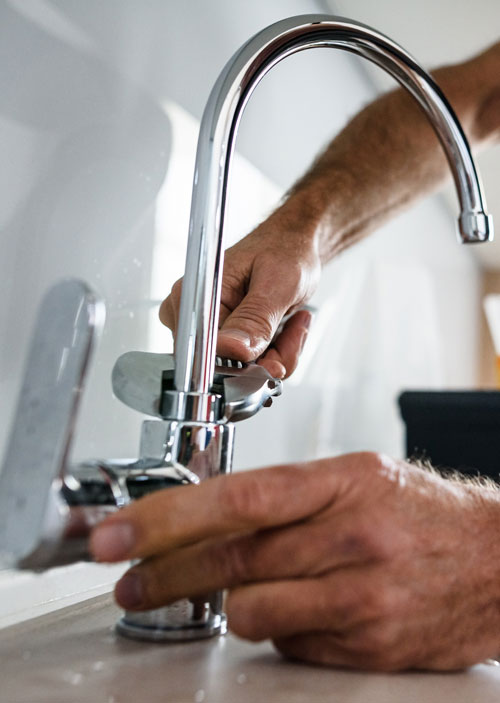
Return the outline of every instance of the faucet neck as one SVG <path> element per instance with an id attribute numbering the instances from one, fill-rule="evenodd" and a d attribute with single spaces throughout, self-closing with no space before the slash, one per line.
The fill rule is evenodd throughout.
<path id="1" fill-rule="evenodd" d="M 244 108 L 253 91 L 265 74 L 282 59 L 301 50 L 318 47 L 333 47 L 360 55 L 384 69 L 412 94 L 424 111 L 440 140 L 452 172 L 460 204 L 459 233 L 463 242 L 487 241 L 492 235 L 492 225 L 486 212 L 480 183 L 466 138 L 456 116 L 442 92 L 433 80 L 407 52 L 390 39 L 369 27 L 348 19 L 323 15 L 305 15 L 282 20 L 261 31 L 240 48 L 225 66 L 212 90 L 201 121 L 194 177 L 188 247 L 175 354 L 175 386 L 178 391 L 208 393 L 213 379 L 223 265 L 223 222 L 230 163 L 239 122 Z"/>

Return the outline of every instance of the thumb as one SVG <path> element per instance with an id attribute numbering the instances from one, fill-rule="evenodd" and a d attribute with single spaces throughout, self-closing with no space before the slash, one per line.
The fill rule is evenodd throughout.
<path id="1" fill-rule="evenodd" d="M 250 291 L 244 299 L 225 320 L 218 334 L 217 352 L 222 356 L 238 359 L 247 362 L 257 359 L 267 348 L 270 344 L 281 320 L 288 308 L 261 295 Z"/>

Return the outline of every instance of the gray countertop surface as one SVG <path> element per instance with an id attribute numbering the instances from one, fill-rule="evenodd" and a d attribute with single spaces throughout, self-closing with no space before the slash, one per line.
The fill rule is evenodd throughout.
<path id="1" fill-rule="evenodd" d="M 40 701 L 55 703 L 126 703 L 130 702 L 217 703 L 233 702 L 300 703 L 323 701 L 343 703 L 441 703 L 446 700 L 455 703 L 498 703 L 500 699 L 500 667 L 489 664 L 482 664 L 464 672 L 445 674 L 424 673 L 376 674 L 328 669 L 287 662 L 275 653 L 270 643 L 250 644 L 229 635 L 221 638 L 184 644 L 151 644 L 127 640 L 115 635 L 113 627 L 119 612 L 106 595 L 0 631 L 0 703 L 36 703 Z"/>

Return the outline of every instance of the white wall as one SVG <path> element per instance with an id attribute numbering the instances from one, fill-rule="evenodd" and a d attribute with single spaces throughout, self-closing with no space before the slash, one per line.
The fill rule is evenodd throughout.
<path id="1" fill-rule="evenodd" d="M 108 379 L 116 356 L 129 349 L 168 350 L 172 343 L 155 318 L 158 304 L 183 269 L 197 123 L 210 89 L 223 63 L 253 32 L 284 16 L 323 9 L 313 0 L 235 2 L 231 0 L 138 3 L 133 0 L 14 0 L 0 2 L 0 149 L 5 168 L 0 185 L 1 261 L 0 350 L 0 448 L 4 445 L 21 375 L 22 361 L 38 301 L 48 286 L 62 276 L 76 275 L 88 281 L 105 297 L 109 316 L 85 395 L 74 457 L 136 455 L 141 417 L 112 398 Z M 374 448 L 401 454 L 401 431 L 393 399 L 399 389 L 411 385 L 470 384 L 474 381 L 475 333 L 478 287 L 476 264 L 455 244 L 452 219 L 440 199 L 431 199 L 328 266 L 315 302 L 321 308 L 300 369 L 275 407 L 238 427 L 235 466 L 240 468 L 359 448 Z M 230 242 L 251 229 L 276 204 L 284 189 L 305 169 L 318 149 L 376 91 L 359 65 L 346 54 L 324 50 L 303 53 L 279 65 L 259 86 L 243 118 L 237 149 L 239 153 L 230 190 L 227 235 Z M 33 603 L 42 583 L 47 584 L 40 599 L 62 602 L 68 594 L 109 586 L 116 574 L 77 567 L 57 571 L 57 580 L 51 575 L 33 580 Z M 4 622 L 29 615 L 29 578 L 4 573 L 0 581 Z M 22 581 L 23 597 L 16 599 L 12 592 Z"/>

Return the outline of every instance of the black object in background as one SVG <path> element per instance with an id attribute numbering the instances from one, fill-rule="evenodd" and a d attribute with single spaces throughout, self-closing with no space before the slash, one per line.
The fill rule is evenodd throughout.
<path id="1" fill-rule="evenodd" d="M 430 461 L 436 469 L 455 469 L 470 475 L 486 475 L 500 482 L 500 391 L 404 391 L 398 399 L 401 414 L 406 426 L 406 451 L 408 457 L 425 459 Z"/>

